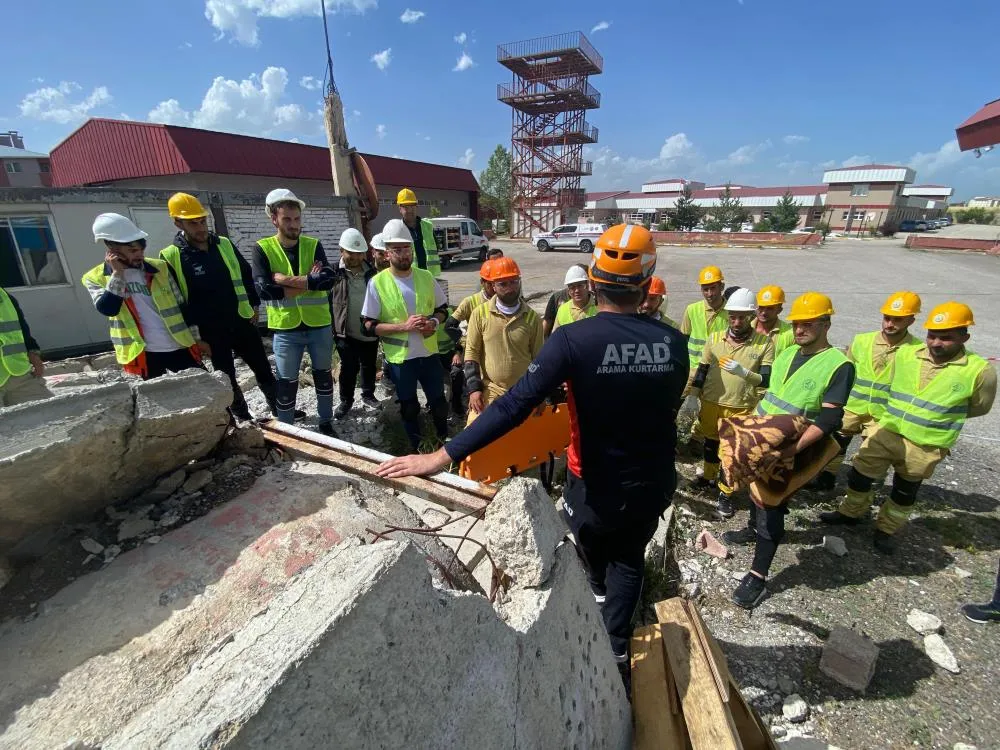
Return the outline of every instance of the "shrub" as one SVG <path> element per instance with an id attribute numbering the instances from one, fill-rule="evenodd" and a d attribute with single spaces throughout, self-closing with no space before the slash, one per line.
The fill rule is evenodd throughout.
<path id="1" fill-rule="evenodd" d="M 963 222 L 961 218 L 958 220 L 962 223 L 983 224 L 988 224 L 992 223 L 993 216 L 991 212 L 981 206 L 965 209 L 964 214 L 965 221 Z"/>
<path id="2" fill-rule="evenodd" d="M 710 232 L 721 232 L 723 228 L 723 224 L 719 221 L 714 218 L 709 218 L 704 223 L 704 227 L 705 231 Z"/>
<path id="3" fill-rule="evenodd" d="M 821 234 L 824 238 L 831 232 L 830 226 L 828 222 L 819 222 L 814 225 L 814 231 Z"/>
<path id="4" fill-rule="evenodd" d="M 894 221 L 887 221 L 878 228 L 878 232 L 887 237 L 892 237 L 898 230 L 898 223 Z"/>
<path id="5" fill-rule="evenodd" d="M 773 231 L 770 220 L 765 217 L 758 222 L 754 224 L 752 228 L 753 232 L 771 232 Z"/>
<path id="6" fill-rule="evenodd" d="M 667 220 L 663 218 L 659 223 L 656 230 L 663 232 L 669 231 L 669 224 Z"/>
<path id="7" fill-rule="evenodd" d="M 652 224 L 648 221 L 644 221 L 642 226 L 647 230 L 650 230 Z"/>

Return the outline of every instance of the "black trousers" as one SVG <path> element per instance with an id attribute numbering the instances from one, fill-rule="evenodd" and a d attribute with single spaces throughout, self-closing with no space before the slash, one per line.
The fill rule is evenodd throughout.
<path id="1" fill-rule="evenodd" d="M 566 507 L 566 519 L 577 541 L 577 551 L 584 565 L 592 591 L 600 606 L 614 657 L 619 661 L 626 660 L 633 630 L 632 619 L 640 599 L 644 576 L 645 548 L 658 527 L 659 515 L 669 502 L 662 491 L 649 496 L 644 504 L 648 510 L 640 514 L 627 513 L 613 525 L 601 522 L 597 516 L 585 511 L 586 489 L 583 480 L 568 472 L 564 492 Z"/>
<path id="2" fill-rule="evenodd" d="M 755 531 L 757 540 L 751 570 L 766 578 L 771 564 L 785 533 L 785 517 L 789 512 L 787 504 L 761 509 L 751 502 L 747 526 Z"/>
<path id="3" fill-rule="evenodd" d="M 376 381 L 376 363 L 379 340 L 363 341 L 349 337 L 339 337 L 335 339 L 337 349 L 341 362 L 339 382 L 339 394 L 341 402 L 352 403 L 357 380 L 360 372 L 362 396 L 374 397 L 374 393 Z"/>
<path id="4" fill-rule="evenodd" d="M 145 352 L 147 373 L 143 379 L 147 380 L 159 377 L 169 372 L 174 373 L 193 368 L 204 369 L 189 349 L 178 349 L 168 352 Z"/>
<path id="5" fill-rule="evenodd" d="M 258 385 L 269 401 L 274 399 L 276 380 L 256 326 L 250 321 L 242 318 L 238 318 L 225 326 L 199 325 L 201 337 L 208 343 L 212 350 L 211 361 L 214 368 L 229 377 L 234 394 L 234 404 L 246 403 L 236 379 L 235 356 L 240 357 L 253 372 Z"/>

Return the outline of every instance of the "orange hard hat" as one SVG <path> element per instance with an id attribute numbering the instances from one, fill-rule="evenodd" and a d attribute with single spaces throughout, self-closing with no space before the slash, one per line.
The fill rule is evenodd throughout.
<path id="1" fill-rule="evenodd" d="M 589 278 L 596 283 L 624 286 L 640 287 L 648 283 L 655 270 L 656 260 L 656 251 L 655 242 L 650 231 L 639 225 L 623 224 L 613 226 L 602 234 L 594 247 L 589 270 Z"/>
<path id="2" fill-rule="evenodd" d="M 647 292 L 650 296 L 655 295 L 662 296 L 666 295 L 667 291 L 665 284 L 661 278 L 656 276 L 652 276 Z"/>
<path id="3" fill-rule="evenodd" d="M 965 328 L 975 324 L 971 308 L 963 303 L 949 301 L 937 306 L 931 310 L 925 323 L 925 328 L 929 330 L 947 330 L 957 328 Z"/>
<path id="4" fill-rule="evenodd" d="M 485 281 L 490 281 L 490 268 L 494 260 L 485 260 L 481 265 L 479 273 L 481 279 Z"/>
<path id="5" fill-rule="evenodd" d="M 519 267 L 513 258 L 505 256 L 493 259 L 490 263 L 487 280 L 493 282 L 512 279 L 519 278 L 521 274 Z"/>
<path id="6" fill-rule="evenodd" d="M 908 291 L 901 291 L 895 293 L 888 297 L 880 312 L 884 315 L 896 317 L 903 317 L 915 315 L 921 311 L 921 299 L 916 293 Z"/>

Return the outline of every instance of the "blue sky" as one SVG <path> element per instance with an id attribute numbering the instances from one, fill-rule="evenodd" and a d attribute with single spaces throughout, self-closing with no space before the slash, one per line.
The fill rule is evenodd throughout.
<path id="1" fill-rule="evenodd" d="M 588 150 L 595 174 L 584 183 L 591 189 L 637 188 L 644 179 L 669 176 L 759 185 L 818 184 L 824 168 L 868 162 L 906 163 L 918 169 L 917 181 L 951 184 L 957 199 L 1000 192 L 1000 150 L 980 158 L 958 153 L 953 128 L 986 102 L 1000 97 L 997 51 L 1000 5 L 994 0 L 969 0 L 952 13 L 946 4 L 924 0 L 700 0 L 533 2 L 514 0 L 498 4 L 444 0 L 327 0 L 336 79 L 344 100 L 349 139 L 362 151 L 482 169 L 498 142 L 509 146 L 511 111 L 496 101 L 496 84 L 510 78 L 496 62 L 496 44 L 582 29 L 605 59 L 605 72 L 591 81 L 603 94 L 602 108 L 587 115 L 600 130 L 600 142 Z M 8 64 L 0 83 L 0 129 L 20 129 L 30 150 L 48 151 L 88 116 L 131 117 L 324 144 L 320 103 L 325 54 L 318 0 L 176 0 L 165 2 L 34 0 L 30 15 L 46 21 L 43 32 L 6 34 L 2 56 Z"/>

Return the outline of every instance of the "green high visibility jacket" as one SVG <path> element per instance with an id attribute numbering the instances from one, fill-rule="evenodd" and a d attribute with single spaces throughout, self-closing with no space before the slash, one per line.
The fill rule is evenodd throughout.
<path id="1" fill-rule="evenodd" d="M 773 363 L 769 386 L 756 411 L 758 415 L 790 414 L 803 416 L 810 420 L 815 420 L 821 411 L 823 397 L 835 372 L 848 358 L 838 349 L 831 347 L 809 358 L 789 377 L 788 372 L 795 356 L 801 347 L 793 345 L 782 352 Z"/>
<path id="2" fill-rule="evenodd" d="M 704 301 L 698 301 L 686 306 L 685 315 L 692 325 L 688 340 L 688 352 L 691 372 L 695 371 L 700 363 L 705 343 L 707 342 L 709 334 L 716 332 L 725 332 L 728 328 L 728 318 L 725 314 L 715 316 L 710 327 L 707 320 L 706 306 Z"/>
<path id="3" fill-rule="evenodd" d="M 434 238 L 434 232 L 433 223 L 428 219 L 420 219 L 421 236 L 425 253 L 427 269 L 435 278 L 441 276 L 441 266 L 436 242 Z"/>
<path id="4" fill-rule="evenodd" d="M 29 372 L 31 365 L 27 355 L 27 347 L 21 328 L 16 309 L 8 294 L 0 287 L 0 386 L 4 385 L 11 376 L 22 376 Z"/>
<path id="5" fill-rule="evenodd" d="M 395 324 L 405 322 L 410 316 L 401 293 L 392 275 L 391 269 L 385 269 L 374 276 L 372 280 L 379 298 L 380 310 L 379 322 Z M 416 314 L 429 317 L 433 314 L 435 307 L 435 281 L 430 272 L 416 267 L 411 267 L 416 295 Z M 409 333 L 402 332 L 380 337 L 384 356 L 391 364 L 400 364 L 405 361 L 409 345 Z M 438 352 L 438 336 L 431 336 L 424 339 L 424 344 L 432 355 Z"/>
<path id="6" fill-rule="evenodd" d="M 222 236 L 218 237 L 218 246 L 220 254 L 226 266 L 229 271 L 238 302 L 238 314 L 245 319 L 250 319 L 253 315 L 253 308 L 251 307 L 233 245 L 228 238 Z M 160 251 L 160 258 L 168 263 L 174 271 L 179 286 L 186 301 L 189 295 L 187 282 L 182 268 L 180 248 L 172 244 Z"/>
<path id="7" fill-rule="evenodd" d="M 574 309 L 576 306 L 572 300 L 568 300 L 561 304 L 557 310 L 556 319 L 554 328 L 575 322 L 582 318 L 574 316 Z M 597 305 L 591 300 L 586 307 L 584 317 L 589 318 L 597 314 Z"/>
<path id="8" fill-rule="evenodd" d="M 878 421 L 885 412 L 885 406 L 888 400 L 895 356 L 905 347 L 918 348 L 921 342 L 909 334 L 899 348 L 889 356 L 881 369 L 876 370 L 873 361 L 874 344 L 881 334 L 880 330 L 856 335 L 849 350 L 856 369 L 856 377 L 845 409 L 857 415 L 870 415 Z"/>
<path id="9" fill-rule="evenodd" d="M 294 297 L 275 300 L 262 300 L 266 307 L 268 328 L 274 330 L 292 330 L 303 324 L 312 327 L 332 326 L 332 319 L 328 291 L 306 291 Z M 258 243 L 267 258 L 272 272 L 288 275 L 307 276 L 314 263 L 318 239 L 301 235 L 299 239 L 298 264 L 298 273 L 293 272 L 289 259 L 276 236 L 261 239 Z"/>

